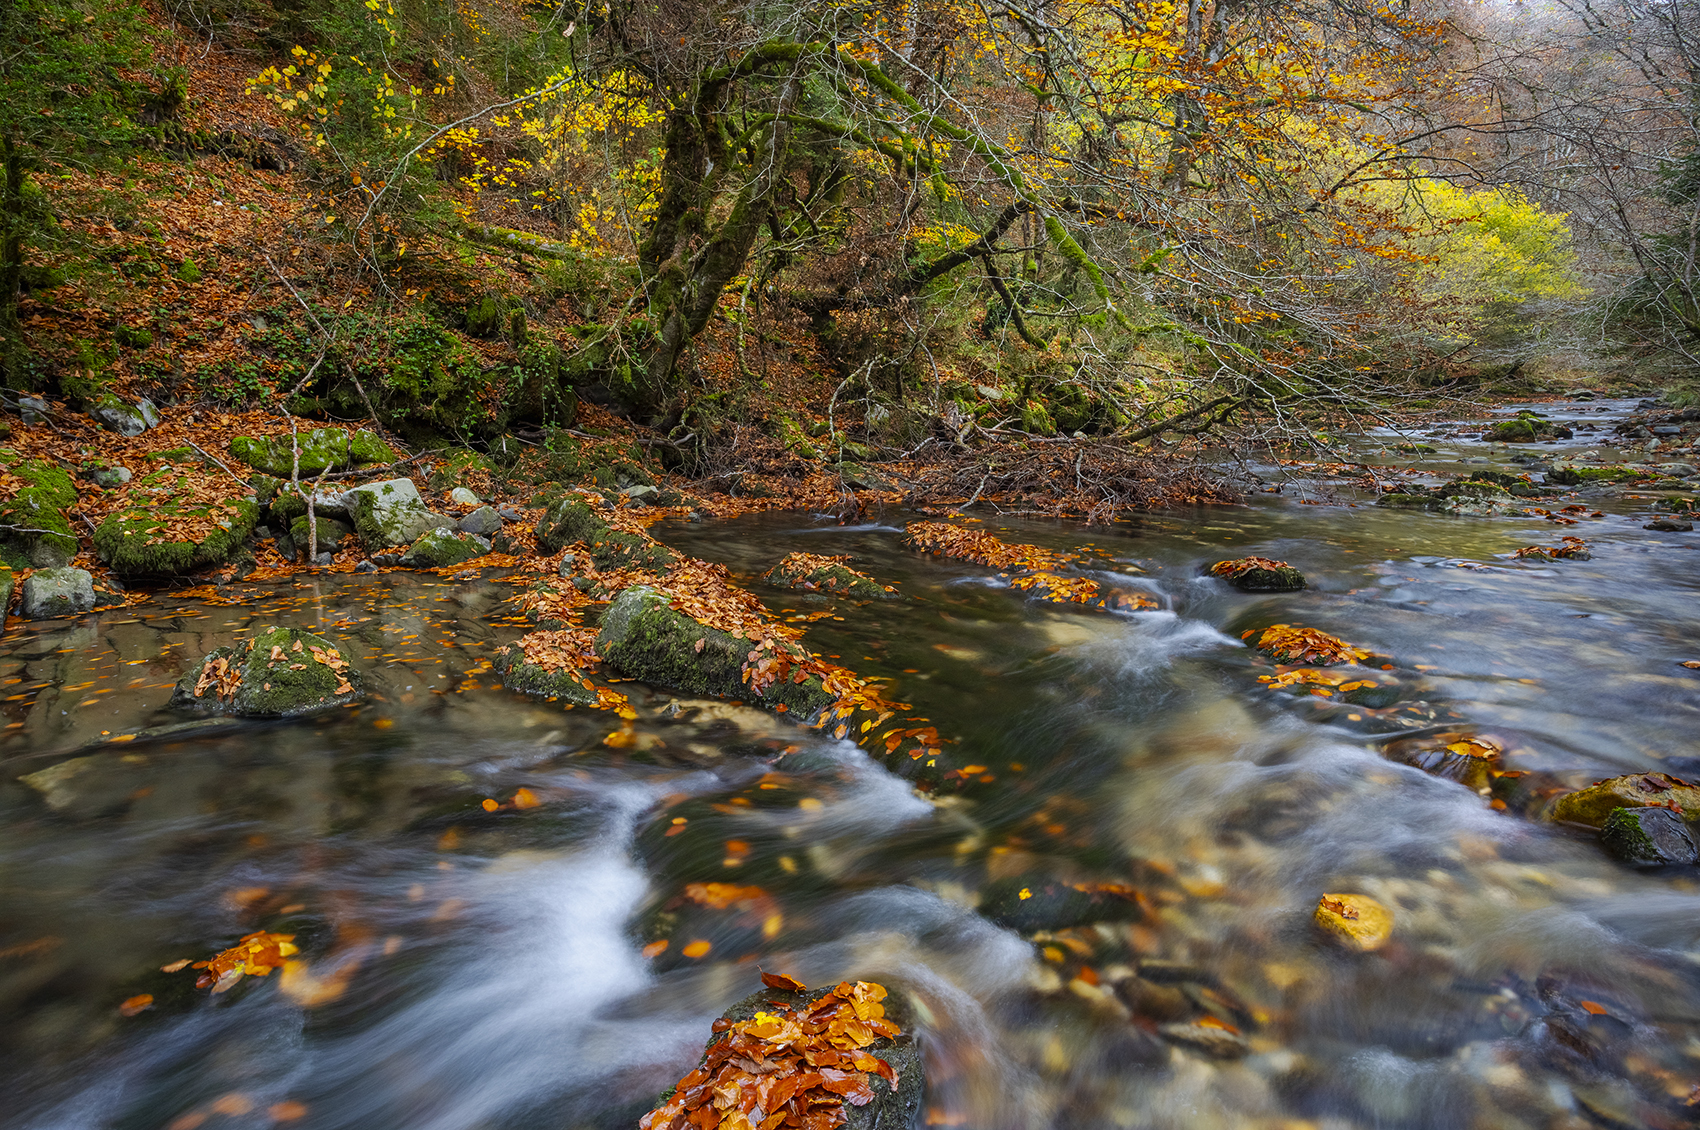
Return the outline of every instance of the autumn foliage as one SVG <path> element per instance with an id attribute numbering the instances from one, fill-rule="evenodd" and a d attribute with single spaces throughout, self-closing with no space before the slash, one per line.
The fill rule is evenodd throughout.
<path id="1" fill-rule="evenodd" d="M 894 1092 L 900 1080 L 896 1068 L 868 1050 L 901 1034 L 901 1029 L 885 1017 L 886 989 L 876 983 L 843 982 L 812 1000 L 795 1005 L 776 1004 L 744 1021 L 718 1020 L 713 1028 L 721 1037 L 709 1046 L 700 1066 L 680 1079 L 670 1098 L 639 1121 L 640 1130 L 682 1130 L 686 1128 L 740 1130 L 830 1130 L 847 1122 L 844 1105 L 865 1106 L 877 1098 L 872 1079 L 879 1076 Z M 790 977 L 763 973 L 767 987 L 805 993 L 805 986 Z"/>

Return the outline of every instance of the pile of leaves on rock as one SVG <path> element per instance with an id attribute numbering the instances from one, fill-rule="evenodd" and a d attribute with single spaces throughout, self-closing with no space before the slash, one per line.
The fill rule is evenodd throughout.
<path id="1" fill-rule="evenodd" d="M 812 1002 L 794 1006 L 779 1003 L 743 1021 L 717 1020 L 713 1029 L 722 1036 L 708 1048 L 700 1066 L 680 1079 L 672 1094 L 639 1122 L 640 1130 L 716 1130 L 778 1130 L 781 1126 L 798 1130 L 830 1130 L 849 1121 L 843 1105 L 864 1106 L 877 1098 L 871 1080 L 877 1074 L 895 1091 L 900 1080 L 894 1066 L 865 1049 L 881 1040 L 899 1036 L 900 1028 L 885 1017 L 886 989 L 876 983 L 844 981 Z M 763 973 L 762 980 L 768 987 L 804 992 L 805 986 L 789 977 Z"/>

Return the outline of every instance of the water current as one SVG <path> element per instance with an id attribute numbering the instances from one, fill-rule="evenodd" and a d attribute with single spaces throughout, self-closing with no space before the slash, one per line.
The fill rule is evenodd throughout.
<path id="1" fill-rule="evenodd" d="M 1032 604 L 982 568 L 904 551 L 901 511 L 855 527 L 802 513 L 657 527 L 661 540 L 729 568 L 806 629 L 809 646 L 889 685 L 944 735 L 969 780 L 928 798 L 856 746 L 740 704 L 697 700 L 627 682 L 636 721 L 509 694 L 488 670 L 495 646 L 521 635 L 502 577 L 383 573 L 190 592 L 70 622 L 12 623 L 0 644 L 0 1124 L 40 1130 L 297 1127 L 319 1130 L 479 1130 L 629 1126 L 698 1056 L 713 1017 L 756 987 L 757 964 L 818 984 L 853 977 L 886 983 L 913 1003 L 928 1065 L 927 1124 L 964 1127 L 1555 1128 L 1689 1125 L 1700 1071 L 1700 890 L 1691 871 L 1634 872 L 1606 856 L 1592 835 L 1493 806 L 1505 783 L 1435 777 L 1399 759 L 1415 734 L 1490 738 L 1525 781 L 1578 785 L 1630 771 L 1700 771 L 1700 634 L 1700 535 L 1644 531 L 1646 501 L 1617 498 L 1571 529 L 1535 517 L 1465 518 L 1378 509 L 1300 482 L 1239 507 L 1153 514 L 1097 529 L 981 515 L 1004 539 L 1095 551 L 1163 610 L 1121 615 Z M 180 672 L 215 645 L 275 622 L 320 631 L 349 649 L 375 693 L 364 705 L 308 720 L 182 728 L 165 703 Z M 1278 622 L 1316 627 L 1390 659 L 1383 694 L 1363 702 L 1269 689 L 1242 633 Z M 252 977 L 217 997 L 161 966 L 206 957 L 259 929 L 293 933 L 308 967 L 290 982 Z M 790 550 L 847 554 L 902 597 L 864 605 L 764 587 L 755 577 Z M 1395 911 L 1394 940 L 1373 955 L 1343 951 L 1311 922 L 1319 896 L 1340 891 L 1370 894 Z M 1248 596 L 1200 575 L 1204 564 L 1249 553 L 1293 562 L 1310 580 L 1304 593 Z M 1421 468 L 1447 474 L 1506 455 L 1472 440 L 1442 436 Z M 1529 562 L 1509 553 L 1566 532 L 1589 538 L 1592 560 Z M 540 803 L 486 813 L 479 803 L 524 788 Z M 153 1006 L 126 1017 L 119 1004 L 143 993 Z"/>

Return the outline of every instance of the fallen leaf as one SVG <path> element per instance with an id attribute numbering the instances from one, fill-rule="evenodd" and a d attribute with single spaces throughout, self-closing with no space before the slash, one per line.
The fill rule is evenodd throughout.
<path id="1" fill-rule="evenodd" d="M 127 999 L 120 1004 L 119 1009 L 122 1016 L 129 1017 L 135 1016 L 153 1007 L 154 999 L 153 994 L 140 994 Z"/>
<path id="2" fill-rule="evenodd" d="M 794 991 L 806 991 L 806 986 L 795 979 L 782 974 L 775 974 L 759 971 L 761 979 L 764 985 L 771 988 Z"/>

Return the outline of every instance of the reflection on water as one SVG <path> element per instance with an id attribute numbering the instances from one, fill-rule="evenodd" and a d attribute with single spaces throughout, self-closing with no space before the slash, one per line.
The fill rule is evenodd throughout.
<path id="1" fill-rule="evenodd" d="M 632 689 L 637 722 L 512 697 L 487 672 L 494 647 L 517 634 L 500 581 L 385 576 L 259 590 L 246 605 L 184 599 L 62 625 L 17 626 L 3 641 L 0 994 L 6 1126 L 154 1128 L 294 1126 L 372 1130 L 627 1126 L 696 1058 L 712 1016 L 754 987 L 756 962 L 817 982 L 857 975 L 904 989 L 926 1034 L 931 1124 L 983 1127 L 1546 1127 L 1686 1125 L 1700 1066 L 1700 893 L 1689 874 L 1635 873 L 1608 861 L 1590 837 L 1492 808 L 1488 794 L 1381 756 L 1397 736 L 1444 730 L 1492 735 L 1515 767 L 1560 784 L 1694 762 L 1700 676 L 1676 665 L 1700 637 L 1700 554 L 1609 517 L 1588 528 L 1594 560 L 1526 565 L 1499 556 L 1555 534 L 1535 519 L 1478 520 L 1271 504 L 1140 520 L 1110 532 L 1016 523 L 1014 537 L 1064 547 L 1088 541 L 1161 596 L 1167 611 L 1126 616 L 1035 607 L 972 567 L 901 551 L 901 513 L 853 528 L 780 515 L 662 531 L 677 546 L 752 578 L 789 550 L 847 554 L 904 595 L 809 624 L 811 646 L 885 678 L 980 770 L 957 791 L 927 800 L 862 752 L 749 708 Z M 158 733 L 175 675 L 216 643 L 275 621 L 318 628 L 354 653 L 378 693 L 370 703 L 315 720 Z M 1242 632 L 1294 622 L 1336 633 L 1389 659 L 1374 702 L 1268 690 Z M 292 978 L 249 978 L 216 998 L 161 965 L 209 955 L 258 928 L 294 933 L 307 965 Z M 1309 919 L 1320 894 L 1357 891 L 1394 908 L 1395 940 L 1375 955 L 1350 955 L 1322 941 Z M 1289 559 L 1311 578 L 1306 593 L 1250 597 L 1199 576 L 1202 564 L 1244 552 Z M 828 598 L 758 588 L 776 610 L 819 611 Z M 541 804 L 483 811 L 524 786 Z M 155 1007 L 124 1018 L 118 1002 L 145 992 Z"/>

